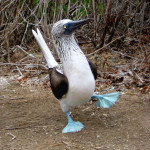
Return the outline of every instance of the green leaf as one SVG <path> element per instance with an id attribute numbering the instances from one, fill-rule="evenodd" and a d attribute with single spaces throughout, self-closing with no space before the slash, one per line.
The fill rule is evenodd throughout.
<path id="1" fill-rule="evenodd" d="M 36 7 L 36 4 L 37 6 L 38 0 L 34 0 L 33 3 Z"/>
<path id="2" fill-rule="evenodd" d="M 101 15 L 105 12 L 104 11 L 103 3 L 100 3 L 100 13 Z"/>
<path id="3" fill-rule="evenodd" d="M 67 10 L 68 6 L 64 4 L 63 7 L 63 12 L 66 13 L 67 13 Z"/>
<path id="4" fill-rule="evenodd" d="M 86 18 L 87 14 L 86 11 L 85 13 L 84 11 L 83 16 L 85 16 Z"/>
<path id="5" fill-rule="evenodd" d="M 20 5 L 22 6 L 24 0 L 20 0 Z"/>
<path id="6" fill-rule="evenodd" d="M 89 5 L 90 1 L 91 0 L 84 0 L 83 4 L 87 7 Z"/>
<path id="7" fill-rule="evenodd" d="M 80 12 L 83 12 L 85 10 L 84 7 L 81 7 Z"/>
<path id="8" fill-rule="evenodd" d="M 75 4 L 76 2 L 76 0 L 71 0 L 71 3 Z"/>

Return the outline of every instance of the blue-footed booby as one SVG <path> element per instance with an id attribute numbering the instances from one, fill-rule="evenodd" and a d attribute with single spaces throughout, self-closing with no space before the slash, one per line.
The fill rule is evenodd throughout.
<path id="1" fill-rule="evenodd" d="M 73 121 L 69 113 L 69 107 L 79 105 L 88 102 L 91 98 L 95 98 L 98 100 L 96 106 L 103 108 L 108 108 L 112 106 L 117 100 L 119 96 L 119 92 L 103 95 L 99 95 L 93 94 L 95 89 L 95 82 L 97 75 L 96 67 L 93 63 L 89 62 L 84 54 L 78 45 L 74 37 L 74 31 L 80 27 L 92 21 L 94 19 L 86 19 L 77 21 L 73 21 L 69 19 L 64 19 L 57 22 L 53 25 L 51 33 L 54 45 L 63 67 L 63 74 L 57 68 L 58 64 L 52 54 L 39 30 L 36 31 L 32 30 L 33 34 L 37 41 L 43 53 L 48 65 L 51 87 L 52 91 L 55 96 L 59 101 L 62 111 L 66 113 L 68 119 L 68 123 L 66 127 L 62 131 L 62 133 L 77 132 L 84 128 L 84 125 L 78 121 Z"/>

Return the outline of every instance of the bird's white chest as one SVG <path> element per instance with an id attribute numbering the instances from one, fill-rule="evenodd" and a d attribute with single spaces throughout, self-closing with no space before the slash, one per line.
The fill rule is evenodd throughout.
<path id="1" fill-rule="evenodd" d="M 72 54 L 69 59 L 65 62 L 63 63 L 64 71 L 64 72 L 68 79 L 69 83 L 69 88 L 68 92 L 66 96 L 68 106 L 75 106 L 86 102 L 89 100 L 93 93 L 95 88 L 95 81 L 89 65 L 84 55 Z"/>

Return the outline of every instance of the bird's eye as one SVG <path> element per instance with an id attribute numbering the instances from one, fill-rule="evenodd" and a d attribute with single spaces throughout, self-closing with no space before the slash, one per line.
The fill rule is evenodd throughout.
<path id="1" fill-rule="evenodd" d="M 65 30 L 67 28 L 65 24 L 64 27 Z"/>

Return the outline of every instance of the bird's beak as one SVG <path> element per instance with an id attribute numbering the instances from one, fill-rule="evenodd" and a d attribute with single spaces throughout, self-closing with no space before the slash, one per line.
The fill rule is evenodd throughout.
<path id="1" fill-rule="evenodd" d="M 86 19 L 77 21 L 71 21 L 66 24 L 66 34 L 69 34 L 73 32 L 80 27 L 88 23 L 93 21 L 93 19 L 91 18 Z"/>

